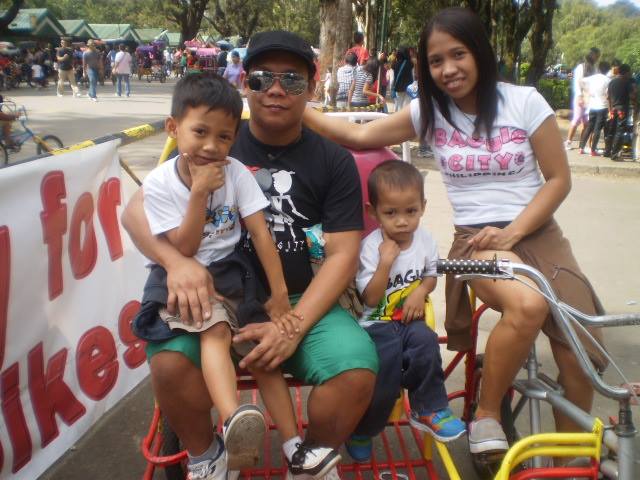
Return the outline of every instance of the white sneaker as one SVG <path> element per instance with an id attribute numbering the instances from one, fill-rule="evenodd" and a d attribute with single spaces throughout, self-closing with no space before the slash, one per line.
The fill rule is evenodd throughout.
<path id="1" fill-rule="evenodd" d="M 573 143 L 569 140 L 568 140 L 564 142 L 565 147 L 565 151 L 566 150 L 568 151 L 573 149 L 572 144 Z"/>
<path id="2" fill-rule="evenodd" d="M 57 93 L 57 97 L 63 97 L 63 95 L 59 93 Z"/>
<path id="3" fill-rule="evenodd" d="M 259 464 L 263 445 L 264 438 L 267 428 L 264 416 L 259 408 L 255 405 L 247 404 L 239 407 L 225 422 L 223 429 L 224 442 L 228 457 L 228 469 L 233 470 L 254 467 Z"/>
<path id="4" fill-rule="evenodd" d="M 509 447 L 505 434 L 499 422 L 492 418 L 487 417 L 476 420 L 470 423 L 468 437 L 470 453 L 475 454 L 497 453 L 507 451 Z"/>
<path id="5" fill-rule="evenodd" d="M 227 463 L 227 456 L 222 441 L 219 436 L 215 435 L 220 448 L 219 454 L 216 458 L 193 464 L 187 464 L 187 480 L 228 480 Z"/>
<path id="6" fill-rule="evenodd" d="M 309 447 L 303 443 L 297 445 L 297 450 L 292 456 L 291 462 L 287 460 L 288 468 L 288 474 L 287 478 L 298 480 L 303 479 L 315 479 L 326 478 L 330 471 L 335 469 L 336 465 L 340 462 L 341 457 L 337 451 L 331 448 L 321 447 Z"/>

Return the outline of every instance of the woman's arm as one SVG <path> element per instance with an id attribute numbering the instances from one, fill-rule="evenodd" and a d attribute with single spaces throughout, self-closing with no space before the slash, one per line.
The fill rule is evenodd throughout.
<path id="1" fill-rule="evenodd" d="M 408 105 L 399 112 L 364 124 L 351 123 L 346 120 L 329 116 L 308 107 L 305 109 L 303 120 L 306 125 L 321 135 L 347 147 L 356 149 L 377 148 L 398 144 L 413 139 L 417 136 L 411 119 L 410 106 Z"/>
<path id="2" fill-rule="evenodd" d="M 384 102 L 384 97 L 371 88 L 373 85 L 366 82 L 365 83 L 363 87 L 363 95 L 367 97 L 368 97 L 372 96 L 377 98 L 380 102 Z"/>
<path id="3" fill-rule="evenodd" d="M 536 194 L 527 207 L 504 229 L 486 227 L 468 241 L 478 250 L 495 249 L 509 251 L 518 241 L 536 230 L 549 220 L 568 194 L 571 188 L 571 177 L 566 152 L 562 144 L 562 138 L 555 117 L 549 116 L 534 133 L 530 138 L 533 151 L 545 180 L 544 184 Z"/>

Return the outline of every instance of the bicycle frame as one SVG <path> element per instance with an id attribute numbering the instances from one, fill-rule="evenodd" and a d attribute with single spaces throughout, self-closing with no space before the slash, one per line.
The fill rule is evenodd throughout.
<path id="1" fill-rule="evenodd" d="M 609 449 L 617 454 L 617 462 L 606 460 L 600 464 L 600 471 L 610 478 L 622 480 L 632 480 L 636 478 L 634 472 L 635 462 L 634 441 L 637 431 L 633 425 L 630 404 L 632 393 L 630 389 L 609 385 L 604 382 L 593 366 L 572 324 L 570 316 L 585 326 L 595 326 L 599 327 L 629 325 L 640 325 L 640 315 L 633 314 L 589 316 L 559 301 L 547 279 L 536 269 L 527 265 L 514 263 L 507 260 L 479 261 L 466 260 L 440 260 L 438 269 L 439 273 L 458 273 L 457 278 L 464 280 L 483 278 L 514 280 L 516 275 L 523 275 L 533 280 L 546 300 L 555 321 L 563 333 L 581 368 L 598 393 L 619 402 L 619 420 L 615 427 L 604 431 L 603 442 Z M 525 402 L 529 402 L 531 430 L 534 435 L 541 432 L 540 402 L 544 401 L 550 404 L 555 410 L 564 414 L 586 431 L 591 431 L 597 418 L 579 408 L 564 397 L 561 387 L 547 376 L 540 372 L 534 344 L 526 363 L 527 380 L 515 380 L 514 387 L 522 396 L 515 409 L 514 414 L 519 414 Z M 541 457 L 533 459 L 533 467 L 542 467 Z"/>

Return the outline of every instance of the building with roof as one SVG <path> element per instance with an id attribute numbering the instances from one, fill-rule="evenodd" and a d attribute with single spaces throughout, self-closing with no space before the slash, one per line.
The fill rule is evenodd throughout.
<path id="1" fill-rule="evenodd" d="M 182 34 L 179 32 L 168 32 L 166 35 L 168 39 L 168 46 L 173 47 L 182 47 Z"/>
<path id="2" fill-rule="evenodd" d="M 94 23 L 88 25 L 96 34 L 97 38 L 106 42 L 118 42 L 116 41 L 129 42 L 142 43 L 135 29 L 129 24 L 93 24 Z"/>
<path id="3" fill-rule="evenodd" d="M 93 38 L 97 39 L 98 37 L 96 33 L 89 25 L 85 20 L 80 19 L 78 20 L 58 20 L 65 30 L 65 35 L 71 37 L 84 40 Z"/>
<path id="4" fill-rule="evenodd" d="M 9 25 L 9 31 L 19 37 L 26 37 L 44 39 L 55 39 L 65 35 L 65 29 L 47 8 L 34 8 L 32 9 L 20 9 L 17 15 Z"/>
<path id="5" fill-rule="evenodd" d="M 169 41 L 167 35 L 167 30 L 160 28 L 136 28 L 136 31 L 142 43 L 148 44 L 154 41 L 161 41 L 168 45 Z"/>

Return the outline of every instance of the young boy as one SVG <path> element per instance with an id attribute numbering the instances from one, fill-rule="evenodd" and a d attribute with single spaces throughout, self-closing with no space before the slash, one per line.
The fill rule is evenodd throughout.
<path id="1" fill-rule="evenodd" d="M 425 299 L 436 286 L 436 262 L 439 257 L 436 243 L 428 232 L 418 227 L 426 206 L 422 174 L 411 164 L 397 160 L 381 162 L 368 177 L 368 212 L 381 225 L 362 241 L 356 286 L 363 299 L 365 309 L 360 322 L 376 345 L 380 363 L 373 400 L 367 412 L 347 444 L 347 449 L 355 461 L 367 461 L 371 454 L 371 437 L 379 433 L 384 427 L 401 388 L 408 389 L 411 410 L 410 423 L 415 428 L 427 432 L 440 441 L 447 442 L 460 437 L 465 431 L 465 425 L 449 410 L 439 349 L 437 334 L 428 327 L 424 320 Z"/>
<path id="2" fill-rule="evenodd" d="M 281 264 L 262 212 L 269 203 L 249 170 L 235 159 L 227 156 L 235 138 L 242 110 L 241 96 L 227 81 L 216 75 L 194 74 L 182 78 L 175 87 L 171 113 L 165 124 L 168 135 L 176 139 L 179 155 L 153 170 L 144 180 L 144 207 L 152 234 L 162 236 L 185 256 L 191 256 L 208 267 L 214 278 L 219 298 L 211 298 L 211 311 L 203 314 L 205 321 L 202 325 L 186 325 L 163 309 L 167 302 L 166 271 L 154 264 L 146 284 L 140 312 L 134 321 L 134 330 L 138 336 L 148 341 L 147 354 L 150 359 L 158 342 L 183 336 L 176 329 L 199 332 L 201 344 L 201 365 L 207 388 L 223 422 L 223 440 L 216 436 L 207 451 L 189 451 L 189 479 L 225 478 L 227 471 L 256 465 L 267 425 L 261 412 L 255 405 L 237 405 L 235 369 L 230 354 L 232 333 L 248 323 L 273 320 L 284 334 L 293 335 L 298 319 L 292 313 Z M 294 412 L 287 386 L 280 372 L 252 371 L 267 406 L 285 441 L 297 436 Z M 240 218 L 251 237 L 269 282 L 270 296 L 263 307 L 260 302 L 265 297 L 248 260 L 235 250 L 240 237 Z"/>

